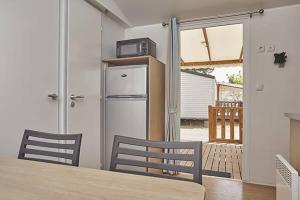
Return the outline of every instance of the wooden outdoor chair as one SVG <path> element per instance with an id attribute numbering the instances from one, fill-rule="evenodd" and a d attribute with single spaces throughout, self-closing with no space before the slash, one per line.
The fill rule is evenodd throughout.
<path id="1" fill-rule="evenodd" d="M 202 142 L 162 142 L 145 140 L 139 139 L 120 136 L 116 135 L 114 139 L 112 154 L 111 159 L 110 170 L 113 171 L 141 175 L 158 177 L 179 180 L 192 181 L 197 183 L 202 184 Z M 183 178 L 176 176 L 171 176 L 166 174 L 160 173 L 158 174 L 149 172 L 149 169 L 154 169 L 167 170 L 177 172 L 181 172 L 188 173 L 193 175 L 193 179 Z M 126 166 L 132 166 L 133 170 L 136 167 L 141 167 L 146 170 L 142 171 L 120 169 L 119 165 Z M 195 165 L 191 166 L 187 166 L 179 165 L 179 161 L 193 161 Z M 176 153 L 184 149 L 194 149 L 194 154 L 186 154 Z M 124 155 L 129 156 L 141 157 L 146 158 L 143 160 L 136 160 L 125 157 L 124 159 Z M 167 149 L 176 149 L 175 153 L 162 153 Z M 174 164 L 163 163 L 163 160 L 175 160 Z M 147 149 L 156 149 L 158 148 L 162 150 L 158 152 L 156 151 L 147 151 Z M 143 150 L 137 149 L 132 146 L 144 147 Z M 155 162 L 151 161 L 155 159 Z M 158 160 L 162 162 L 156 162 Z M 126 147 L 122 146 L 126 145 Z M 119 156 L 122 155 L 123 157 Z"/>
<path id="2" fill-rule="evenodd" d="M 61 164 L 65 165 L 78 166 L 79 164 L 80 149 L 81 145 L 82 134 L 54 134 L 46 133 L 30 130 L 25 130 L 21 144 L 19 152 L 18 159 L 37 161 L 49 163 Z M 68 160 L 71 162 L 63 162 Z M 61 150 L 66 151 L 61 153 Z M 63 143 L 59 142 L 63 141 Z"/>

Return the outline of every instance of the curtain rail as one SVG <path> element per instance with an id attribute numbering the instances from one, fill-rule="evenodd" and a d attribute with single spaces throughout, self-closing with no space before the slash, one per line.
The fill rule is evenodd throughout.
<path id="1" fill-rule="evenodd" d="M 178 20 L 177 24 L 178 23 L 179 24 L 191 22 L 200 21 L 210 20 L 215 19 L 219 19 L 223 18 L 232 17 L 242 16 L 249 15 L 251 19 L 253 15 L 256 14 L 262 15 L 264 13 L 264 9 L 260 9 L 258 10 L 250 11 L 238 13 L 231 14 L 227 15 L 223 15 L 211 17 L 198 18 L 192 19 L 182 20 Z M 162 26 L 165 27 L 169 25 L 169 23 L 167 22 L 162 22 Z"/>

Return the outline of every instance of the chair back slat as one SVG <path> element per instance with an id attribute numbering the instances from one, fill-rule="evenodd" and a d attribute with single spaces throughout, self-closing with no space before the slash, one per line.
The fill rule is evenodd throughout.
<path id="1" fill-rule="evenodd" d="M 194 161 L 194 155 L 188 154 L 175 154 L 177 153 L 172 154 L 156 152 L 144 151 L 132 149 L 126 148 L 118 148 L 117 151 L 118 154 L 123 154 L 128 155 L 145 157 L 152 158 L 166 159 L 173 160 L 190 161 Z"/>
<path id="2" fill-rule="evenodd" d="M 20 159 L 30 160 L 44 162 L 60 164 L 78 166 L 79 164 L 80 149 L 81 145 L 82 134 L 57 134 L 45 133 L 37 131 L 29 130 L 25 130 L 21 144 L 18 157 Z M 64 159 L 71 160 L 71 164 L 63 162 L 58 159 Z M 42 158 L 28 157 L 31 156 L 42 156 L 47 158 Z M 56 160 L 46 159 L 49 157 L 57 158 L 57 162 Z M 41 140 L 48 140 L 46 141 L 39 141 Z M 49 150 L 52 149 L 52 151 Z"/>
<path id="3" fill-rule="evenodd" d="M 32 140 L 28 140 L 24 141 L 24 144 L 29 145 L 43 147 L 53 148 L 62 149 L 74 149 L 76 148 L 75 144 L 64 144 L 54 143 L 44 142 Z"/>
<path id="4" fill-rule="evenodd" d="M 25 130 L 27 136 L 31 136 L 32 137 L 48 139 L 55 140 L 74 140 L 78 139 L 79 136 L 83 134 L 58 134 L 46 133 L 38 131 L 29 130 Z"/>
<path id="5" fill-rule="evenodd" d="M 134 138 L 120 136 L 116 135 L 115 138 L 117 138 L 118 142 L 123 144 L 127 144 L 137 146 L 147 147 L 158 148 L 177 149 L 193 149 L 200 143 L 196 142 L 167 142 L 155 141 L 145 140 Z"/>
<path id="6" fill-rule="evenodd" d="M 68 159 L 72 159 L 73 157 L 73 155 L 71 154 L 58 152 L 46 151 L 42 150 L 30 149 L 27 148 L 23 150 L 23 153 L 27 154 L 36 155 L 46 156 L 60 158 Z"/>
<path id="7" fill-rule="evenodd" d="M 191 173 L 191 175 L 194 171 L 194 168 L 192 167 L 183 166 L 168 164 L 158 163 L 143 161 L 134 160 L 118 158 L 117 157 L 116 162 L 121 165 L 126 165 L 139 167 L 152 168 L 166 170 L 174 171 L 178 171 L 187 173 Z"/>
<path id="8" fill-rule="evenodd" d="M 181 180 L 189 180 L 184 178 L 174 176 L 170 176 L 163 174 L 158 174 L 150 173 L 148 169 L 155 169 L 172 171 L 188 173 L 193 175 L 193 181 L 202 184 L 202 142 L 168 142 L 152 141 L 121 136 L 115 135 L 114 140 L 111 161 L 110 170 L 115 171 L 127 173 L 131 173 L 141 175 L 151 176 L 174 179 Z M 132 170 L 122 169 L 118 168 L 119 165 L 124 166 L 142 167 L 147 171 L 143 172 Z M 193 161 L 194 165 L 192 166 L 184 166 L 179 164 L 178 165 L 179 161 Z M 177 153 L 181 150 L 185 150 L 187 149 L 192 149 L 194 152 L 194 154 L 189 154 Z M 127 158 L 129 157 L 124 158 L 119 156 L 129 156 L 142 157 L 146 160 L 138 160 Z M 174 164 L 170 164 L 167 162 L 153 162 L 152 163 L 153 159 L 160 159 L 161 161 L 166 160 L 170 160 L 174 161 Z M 145 147 L 144 150 L 139 149 L 135 149 L 130 146 Z M 167 153 L 166 149 L 170 149 L 174 150 L 174 153 Z M 159 153 L 157 150 L 154 153 L 153 149 L 160 149 Z M 126 148 L 122 146 L 127 145 Z"/>

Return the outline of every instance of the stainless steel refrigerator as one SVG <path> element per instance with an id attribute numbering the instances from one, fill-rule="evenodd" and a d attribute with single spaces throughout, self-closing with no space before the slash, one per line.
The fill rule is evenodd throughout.
<path id="1" fill-rule="evenodd" d="M 111 153 L 113 143 L 114 135 L 119 135 L 143 139 L 147 139 L 147 130 L 148 122 L 147 124 L 148 108 L 148 65 L 129 65 L 125 66 L 120 66 L 108 67 L 106 71 L 106 75 L 105 108 L 105 119 L 106 123 L 105 132 L 105 168 L 109 169 Z"/>

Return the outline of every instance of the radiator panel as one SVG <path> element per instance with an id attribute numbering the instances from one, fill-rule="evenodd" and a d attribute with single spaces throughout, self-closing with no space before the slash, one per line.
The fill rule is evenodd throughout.
<path id="1" fill-rule="evenodd" d="M 298 200 L 299 182 L 298 172 L 280 155 L 276 155 L 276 200 Z"/>

